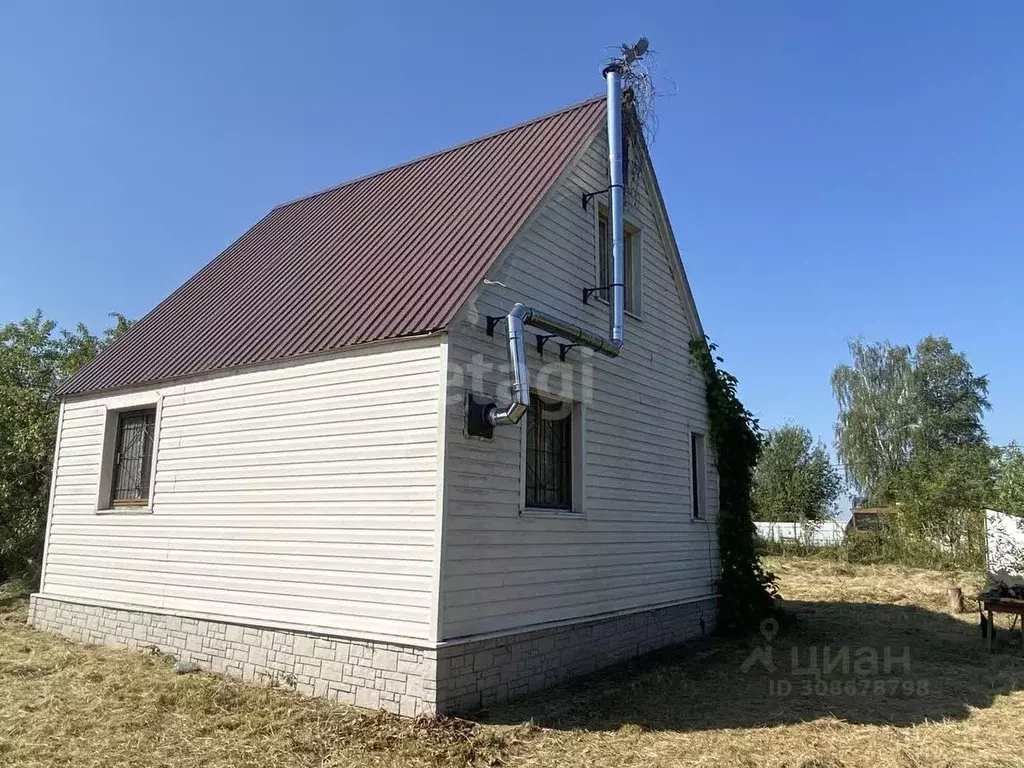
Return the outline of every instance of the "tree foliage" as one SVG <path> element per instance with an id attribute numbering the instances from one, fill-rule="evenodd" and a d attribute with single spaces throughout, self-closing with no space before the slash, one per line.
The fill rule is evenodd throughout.
<path id="1" fill-rule="evenodd" d="M 823 444 L 815 441 L 807 429 L 794 425 L 787 425 L 766 433 L 755 477 L 754 498 L 758 519 L 771 522 L 819 522 L 834 516 L 838 499 L 843 489 L 843 481 L 837 468 L 833 465 Z"/>
<path id="2" fill-rule="evenodd" d="M 928 454 L 944 453 L 952 447 L 985 445 L 986 437 L 982 422 L 983 413 L 989 407 L 987 378 L 975 375 L 966 355 L 955 351 L 948 338 L 929 336 L 919 342 L 914 349 L 885 342 L 869 344 L 860 339 L 849 342 L 852 363 L 837 366 L 832 375 L 832 385 L 839 409 L 836 431 L 837 452 L 846 469 L 846 476 L 863 501 L 880 505 L 895 502 L 897 477 L 911 462 Z M 926 460 L 921 466 L 938 466 L 937 460 Z"/>
<path id="3" fill-rule="evenodd" d="M 947 447 L 918 451 L 893 479 L 890 490 L 899 502 L 896 515 L 891 516 L 890 523 L 905 540 L 923 542 L 945 553 L 955 554 L 962 566 L 979 566 L 983 560 L 984 546 L 984 510 L 992 484 L 993 450 L 985 444 L 955 444 Z"/>
<path id="4" fill-rule="evenodd" d="M 911 381 L 912 398 L 910 404 L 915 426 L 912 436 L 915 456 L 930 452 L 941 452 L 953 447 L 985 445 L 987 438 L 982 422 L 983 412 L 989 408 L 987 377 L 975 375 L 966 354 L 955 352 L 949 338 L 929 336 L 917 343 L 914 353 Z"/>
<path id="5" fill-rule="evenodd" d="M 879 498 L 884 492 L 885 480 L 904 464 L 911 451 L 910 429 L 912 418 L 909 406 L 911 370 L 910 348 L 887 343 L 866 344 L 861 338 L 848 343 L 853 363 L 836 366 L 832 375 L 832 387 L 839 406 L 839 414 L 835 429 L 837 454 L 844 464 L 847 478 L 860 497 L 875 503 L 885 500 Z"/>
<path id="6" fill-rule="evenodd" d="M 1024 517 L 1024 451 L 1018 444 L 1014 443 L 999 451 L 995 464 L 991 505 L 999 511 L 1019 516 Z"/>
<path id="7" fill-rule="evenodd" d="M 861 339 L 850 343 L 851 364 L 837 366 L 831 379 L 840 410 L 836 428 L 837 451 L 862 502 L 895 507 L 886 518 L 886 543 L 897 546 L 906 561 L 925 561 L 937 559 L 973 567 L 981 563 L 983 550 L 984 508 L 993 493 L 993 451 L 988 445 L 981 417 L 989 407 L 987 378 L 975 374 L 965 354 L 956 351 L 948 338 L 927 336 L 912 348 L 885 343 L 867 344 Z"/>
<path id="8" fill-rule="evenodd" d="M 704 376 L 710 425 L 709 436 L 714 451 L 718 477 L 719 510 L 717 524 L 721 570 L 719 585 L 720 601 L 719 626 L 726 630 L 739 631 L 751 628 L 774 610 L 773 598 L 777 592 L 774 575 L 763 570 L 756 551 L 752 496 L 754 474 L 761 446 L 758 422 L 737 397 L 737 378 L 717 367 L 722 358 L 714 356 L 715 346 L 704 339 L 693 339 L 690 344 L 691 356 Z"/>
<path id="9" fill-rule="evenodd" d="M 59 403 L 56 389 L 62 381 L 95 356 L 102 347 L 125 330 L 131 323 L 121 315 L 113 315 L 116 323 L 99 338 L 80 323 L 74 331 L 62 330 L 38 312 L 32 317 L 0 327 L 0 575 L 35 571 L 41 558 Z"/>

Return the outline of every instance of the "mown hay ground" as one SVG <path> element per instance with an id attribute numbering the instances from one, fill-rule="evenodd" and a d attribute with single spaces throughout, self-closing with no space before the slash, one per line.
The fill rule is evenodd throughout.
<path id="1" fill-rule="evenodd" d="M 0 766 L 210 766 L 334 767 L 365 766 L 720 766 L 811 768 L 953 766 L 1024 766 L 1024 659 L 1009 632 L 999 653 L 989 654 L 979 635 L 976 612 L 954 617 L 946 611 L 946 589 L 954 585 L 976 594 L 979 575 L 884 566 L 858 566 L 813 559 L 772 560 L 792 620 L 748 640 L 699 643 L 465 719 L 406 721 L 205 674 L 173 675 L 171 658 L 158 654 L 79 646 L 25 627 L 24 598 L 0 592 Z"/>

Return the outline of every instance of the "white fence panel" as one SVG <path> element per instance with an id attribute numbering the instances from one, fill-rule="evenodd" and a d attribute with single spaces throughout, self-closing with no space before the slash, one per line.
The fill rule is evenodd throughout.
<path id="1" fill-rule="evenodd" d="M 767 541 L 790 541 L 804 544 L 810 546 L 825 546 L 839 544 L 843 541 L 844 533 L 844 526 L 836 521 L 830 520 L 819 523 L 755 522 L 758 537 Z"/>
<path id="2" fill-rule="evenodd" d="M 989 574 L 1009 580 L 1018 580 L 1024 577 L 1024 518 L 992 510 L 986 510 L 987 565 Z"/>

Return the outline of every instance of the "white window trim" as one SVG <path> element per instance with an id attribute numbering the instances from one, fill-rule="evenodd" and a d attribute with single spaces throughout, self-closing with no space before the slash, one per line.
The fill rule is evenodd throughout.
<path id="1" fill-rule="evenodd" d="M 104 403 L 104 428 L 99 475 L 97 479 L 94 513 L 98 515 L 128 515 L 153 514 L 162 416 L 163 394 L 151 393 L 136 393 L 112 397 Z M 147 504 L 138 506 L 116 507 L 111 506 L 110 501 L 114 451 L 117 439 L 118 417 L 123 412 L 147 408 L 155 408 L 152 456 L 150 471 L 150 486 Z"/>
<path id="2" fill-rule="evenodd" d="M 689 427 L 687 431 L 686 453 L 687 459 L 687 475 L 689 479 L 688 504 L 689 518 L 696 522 L 706 522 L 708 518 L 708 459 L 707 436 L 706 432 Z M 693 446 L 693 438 L 695 434 L 701 436 L 704 442 L 703 459 L 702 466 L 698 466 L 698 474 L 703 477 L 693 478 L 693 458 L 691 454 Z M 694 487 L 699 483 L 703 487 L 698 488 L 702 502 L 700 516 L 694 515 L 693 500 Z"/>
<path id="3" fill-rule="evenodd" d="M 633 223 L 630 219 L 624 217 L 624 229 L 629 232 L 633 239 L 633 274 L 628 276 L 627 283 L 633 293 L 633 311 L 624 309 L 624 314 L 642 323 L 643 303 L 643 250 L 644 240 L 641 228 Z M 610 212 L 606 205 L 596 205 L 593 217 L 594 246 L 594 285 L 598 287 L 600 280 L 600 234 L 599 221 L 602 211 L 610 218 Z M 595 291 L 594 298 L 606 306 L 609 302 Z"/>
<path id="4" fill-rule="evenodd" d="M 519 513 L 521 517 L 542 518 L 553 518 L 575 520 L 585 519 L 585 443 L 584 439 L 585 429 L 585 408 L 581 402 L 557 395 L 544 392 L 542 397 L 572 404 L 573 409 L 572 414 L 572 509 L 567 510 L 526 507 L 526 471 L 527 425 L 528 413 L 520 424 L 520 486 Z"/>

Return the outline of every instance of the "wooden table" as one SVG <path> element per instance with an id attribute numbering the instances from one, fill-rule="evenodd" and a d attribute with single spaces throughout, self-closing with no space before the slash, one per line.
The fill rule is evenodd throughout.
<path id="1" fill-rule="evenodd" d="M 1009 598 L 1001 598 L 989 599 L 981 598 L 982 609 L 987 615 L 989 634 L 988 633 L 989 650 L 994 651 L 994 639 L 996 632 L 993 617 L 993 613 L 1004 613 L 1018 616 L 1021 620 L 1021 652 L 1024 653 L 1024 600 Z"/>

